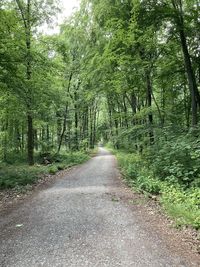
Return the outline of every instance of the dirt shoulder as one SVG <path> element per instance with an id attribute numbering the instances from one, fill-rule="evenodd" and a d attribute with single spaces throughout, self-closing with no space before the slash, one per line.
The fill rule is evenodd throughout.
<path id="1" fill-rule="evenodd" d="M 73 169 L 77 167 L 78 166 L 74 166 L 61 171 L 60 171 L 53 175 L 49 174 L 41 175 L 39 179 L 38 179 L 36 183 L 20 187 L 17 187 L 13 189 L 10 189 L 0 190 L 0 212 L 12 209 L 15 205 L 22 203 L 28 198 L 35 194 L 41 190 L 46 188 L 50 186 L 59 179 L 61 179 L 66 175 Z"/>
<path id="2" fill-rule="evenodd" d="M 143 228 L 147 231 L 154 233 L 160 237 L 166 243 L 169 250 L 179 255 L 184 258 L 186 257 L 190 259 L 199 263 L 197 266 L 200 266 L 200 232 L 194 229 L 185 227 L 177 229 L 175 226 L 175 222 L 169 217 L 166 214 L 157 200 L 153 198 L 144 195 L 135 191 L 128 186 L 125 180 L 118 176 L 118 182 L 123 188 L 122 192 L 119 192 L 113 196 L 113 201 L 122 201 L 128 204 L 131 208 L 137 215 L 138 221 L 139 219 Z"/>

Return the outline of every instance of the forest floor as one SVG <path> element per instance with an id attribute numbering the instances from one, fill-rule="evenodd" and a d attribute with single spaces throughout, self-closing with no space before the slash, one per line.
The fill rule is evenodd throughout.
<path id="1" fill-rule="evenodd" d="M 49 266 L 53 267 L 60 266 L 78 267 L 83 266 L 99 267 L 104 266 L 114 267 L 119 266 L 125 267 L 132 266 L 140 267 L 150 266 L 154 267 L 161 266 L 188 266 L 200 266 L 200 256 L 197 251 L 198 241 L 194 236 L 192 230 L 180 230 L 173 228 L 171 223 L 163 213 L 155 201 L 147 199 L 142 194 L 134 193 L 122 180 L 117 165 L 115 157 L 101 147 L 99 153 L 85 164 L 61 172 L 56 179 L 52 177 L 34 189 L 30 195 L 8 204 L 3 203 L 0 215 L 0 267 L 32 267 Z"/>

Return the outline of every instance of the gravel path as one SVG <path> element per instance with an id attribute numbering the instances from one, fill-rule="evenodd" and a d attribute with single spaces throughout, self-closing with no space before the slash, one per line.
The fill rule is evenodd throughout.
<path id="1" fill-rule="evenodd" d="M 41 190 L 23 203 L 18 205 L 8 213 L 0 217 L 0 267 L 32 267 L 49 266 L 54 267 L 59 266 L 82 267 L 99 267 L 103 266 L 114 267 L 120 266 L 125 267 L 131 266 L 140 267 L 150 266 L 154 267 L 161 266 L 198 266 L 198 263 L 191 260 L 184 259 L 176 253 L 169 250 L 162 237 L 157 233 L 153 233 L 149 231 L 141 224 L 141 220 L 137 218 L 137 214 L 128 201 L 123 200 L 122 196 L 127 194 L 127 190 L 120 181 L 115 158 L 104 149 L 100 148 L 99 154 L 84 164 L 77 168 L 73 169 L 62 179 L 57 180 L 51 187 Z"/>

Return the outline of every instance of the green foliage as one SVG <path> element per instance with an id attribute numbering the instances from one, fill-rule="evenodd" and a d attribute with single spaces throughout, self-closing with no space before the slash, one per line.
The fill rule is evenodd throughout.
<path id="1" fill-rule="evenodd" d="M 157 179 L 152 178 L 152 176 L 144 175 L 146 174 L 141 174 L 136 181 L 135 186 L 140 190 L 148 192 L 148 193 L 157 195 L 161 193 L 162 186 L 161 182 Z"/>
<path id="2" fill-rule="evenodd" d="M 116 155 L 123 173 L 128 180 L 129 186 L 133 186 L 142 191 L 145 191 L 149 193 L 155 194 L 159 194 L 161 190 L 161 182 L 157 179 L 153 179 L 151 174 L 150 176 L 150 171 L 145 169 L 144 167 L 144 163 L 141 158 L 142 157 L 138 154 L 132 154 L 124 152 L 117 152 Z"/>
<path id="3" fill-rule="evenodd" d="M 13 168 L 1 169 L 0 172 L 0 189 L 9 188 L 13 188 L 17 186 L 25 186 L 25 185 L 34 183 L 38 179 L 37 175 L 37 171 L 30 169 L 27 167 L 24 167 L 20 168 Z"/>
<path id="4" fill-rule="evenodd" d="M 153 170 L 154 176 L 158 177 L 159 179 L 183 185 L 186 187 L 190 187 L 193 183 L 194 184 L 198 185 L 199 181 L 200 173 L 200 152 L 199 139 L 195 137 L 192 133 L 186 133 L 174 135 L 170 135 L 169 133 L 164 133 L 164 138 L 160 138 L 155 146 L 151 147 L 148 151 L 144 156 L 148 158 L 149 162 L 148 163 L 152 170 Z"/>
<path id="5" fill-rule="evenodd" d="M 197 229 L 200 229 L 200 188 L 191 186 L 191 187 L 187 189 L 183 186 L 182 182 L 178 183 L 179 179 L 162 179 L 162 172 L 157 174 L 157 176 L 154 176 L 154 173 L 151 168 L 148 168 L 148 161 L 145 161 L 140 154 L 131 153 L 131 154 L 125 151 L 121 151 L 111 150 L 116 154 L 121 170 L 129 185 L 140 192 L 153 194 L 158 195 L 161 203 L 164 208 L 168 214 L 170 216 L 175 220 L 176 226 L 191 226 Z"/>
<path id="6" fill-rule="evenodd" d="M 77 151 L 73 152 L 67 152 L 57 155 L 53 156 L 52 159 L 52 160 L 58 164 L 58 166 L 62 166 L 62 164 L 66 164 L 64 165 L 68 166 L 76 164 L 79 164 L 89 159 L 90 157 L 90 151 L 86 152 L 82 151 Z"/>
<path id="7" fill-rule="evenodd" d="M 176 224 L 178 226 L 189 225 L 199 230 L 200 226 L 200 188 L 192 188 L 185 191 L 183 188 L 173 186 L 172 184 L 171 186 L 167 185 L 169 186 L 164 186 L 162 190 L 161 201 L 165 209 L 168 213 L 168 214 L 174 218 L 175 218 Z"/>
<path id="8" fill-rule="evenodd" d="M 139 159 L 138 155 L 130 154 L 126 154 L 125 152 L 117 153 L 117 157 L 119 161 L 120 167 L 121 167 L 123 172 L 131 179 L 136 180 L 138 177 L 138 171 L 141 167 L 141 163 Z"/>
<path id="9" fill-rule="evenodd" d="M 62 170 L 74 165 L 80 164 L 86 161 L 90 158 L 89 153 L 79 152 L 68 152 L 70 153 L 65 153 L 61 155 L 52 157 L 53 161 L 51 164 L 45 166 L 40 164 L 38 164 L 32 167 L 28 166 L 23 163 L 23 164 L 18 161 L 13 165 L 3 164 L 0 165 L 0 189 L 3 189 L 14 188 L 18 186 L 23 186 L 36 183 L 37 181 L 41 176 L 41 175 L 48 174 L 55 174 L 60 170 Z"/>
<path id="10" fill-rule="evenodd" d="M 165 206 L 170 207 L 169 196 L 173 198 L 171 209 L 174 214 L 184 210 L 187 223 L 196 225 L 199 217 L 195 215 L 189 219 L 189 205 L 196 215 L 196 204 L 185 201 L 186 197 L 193 200 L 199 197 L 194 188 L 200 188 L 200 145 L 198 120 L 200 107 L 199 84 L 199 31 L 198 6 L 195 0 L 187 1 L 140 1 L 82 0 L 80 10 L 62 24 L 59 35 L 46 36 L 38 31 L 44 22 L 49 22 L 58 10 L 57 0 L 30 0 L 30 8 L 26 8 L 29 2 L 4 0 L 0 7 L 0 150 L 0 160 L 5 164 L 16 164 L 6 170 L 1 168 L 1 187 L 9 187 L 34 182 L 39 172 L 52 173 L 82 162 L 88 158 L 89 149 L 94 147 L 97 142 L 108 143 L 121 151 L 117 155 L 123 172 L 131 185 L 153 194 L 161 194 Z M 37 163 L 46 162 L 50 164 L 45 167 L 23 168 L 19 166 L 26 163 L 28 150 L 29 162 L 33 163 L 33 151 Z M 172 186 L 171 191 L 167 191 L 168 185 Z"/>
<path id="11" fill-rule="evenodd" d="M 56 166 L 51 166 L 49 169 L 49 173 L 52 174 L 56 174 L 57 170 L 58 172 L 58 167 Z"/>

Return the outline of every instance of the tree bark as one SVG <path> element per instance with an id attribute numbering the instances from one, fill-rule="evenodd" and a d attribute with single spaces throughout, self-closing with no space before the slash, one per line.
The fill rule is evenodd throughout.
<path id="1" fill-rule="evenodd" d="M 28 84 L 28 100 L 29 102 L 27 106 L 28 116 L 27 114 L 28 126 L 28 161 L 29 165 L 34 165 L 34 137 L 33 126 L 33 122 L 32 109 L 31 111 L 32 105 L 32 93 L 30 88 L 29 87 L 30 85 Z M 26 31 L 26 37 L 27 57 L 27 80 L 30 81 L 31 79 L 32 72 L 31 71 L 31 31 L 30 20 L 31 4 L 31 0 L 27 0 L 27 19 L 26 24 L 27 26 L 25 27 Z"/>
<path id="2" fill-rule="evenodd" d="M 28 114 L 27 118 L 28 124 L 28 161 L 29 165 L 33 165 L 34 163 L 34 159 L 33 155 L 34 151 L 34 142 L 33 127 L 33 120 L 32 116 Z"/>
<path id="3" fill-rule="evenodd" d="M 57 154 L 59 154 L 62 144 L 66 129 L 67 117 L 68 110 L 68 106 L 66 104 L 64 118 L 63 122 L 63 126 L 61 135 L 59 137 L 59 141 L 58 145 Z"/>
<path id="4" fill-rule="evenodd" d="M 59 154 L 62 144 L 64 136 L 66 131 L 67 125 L 67 120 L 68 108 L 68 104 L 67 102 L 65 108 L 64 117 L 62 131 L 61 135 L 59 137 L 58 147 L 57 154 Z M 70 88 L 73 75 L 73 72 L 71 72 L 69 78 L 67 90 L 68 94 L 70 92 Z"/>
<path id="5" fill-rule="evenodd" d="M 196 79 L 194 73 L 193 66 L 192 68 L 191 58 L 189 54 L 185 32 L 184 22 L 182 6 L 182 2 L 181 0 L 177 3 L 175 0 L 171 0 L 176 13 L 176 21 L 178 28 L 180 38 L 181 46 L 184 58 L 185 67 L 187 76 L 189 89 L 191 98 L 192 119 L 192 126 L 196 126 L 198 122 L 198 117 L 197 110 L 198 104 L 200 108 L 200 96 L 197 85 Z"/>
<path id="6" fill-rule="evenodd" d="M 75 149 L 77 150 L 79 149 L 78 134 L 78 114 L 77 99 L 78 101 L 77 96 L 77 91 L 75 91 L 74 94 L 74 98 L 75 102 L 74 106 L 75 112 L 74 116 L 75 128 Z"/>
<path id="7" fill-rule="evenodd" d="M 17 5 L 19 9 L 24 25 L 26 41 L 26 51 L 27 49 L 26 56 L 26 75 L 28 83 L 27 94 L 27 125 L 28 123 L 27 132 L 28 137 L 27 144 L 27 152 L 29 166 L 34 164 L 34 138 L 33 125 L 32 104 L 32 94 L 29 82 L 30 82 L 32 74 L 31 67 L 31 0 L 27 0 L 26 9 L 25 11 L 20 0 L 16 0 Z"/>
<path id="8" fill-rule="evenodd" d="M 192 126 L 196 126 L 198 121 L 197 109 L 197 105 L 199 102 L 199 95 L 195 77 L 192 66 L 190 57 L 187 46 L 184 30 L 180 30 L 180 34 L 182 49 L 184 57 L 185 65 L 187 74 L 189 90 L 190 90 L 191 99 L 192 117 Z"/>
<path id="9" fill-rule="evenodd" d="M 152 87 L 150 77 L 150 73 L 148 72 L 146 73 L 147 89 L 147 104 L 148 108 L 151 108 L 152 106 Z M 153 116 L 152 111 L 149 111 L 148 117 L 149 127 L 149 133 L 150 145 L 153 145 L 154 143 L 154 139 L 153 126 L 152 128 L 153 124 Z"/>
<path id="10" fill-rule="evenodd" d="M 128 117 L 127 113 L 128 109 L 127 111 L 126 99 L 126 95 L 123 95 L 123 107 L 124 113 L 125 127 L 128 129 L 129 128 Z"/>

